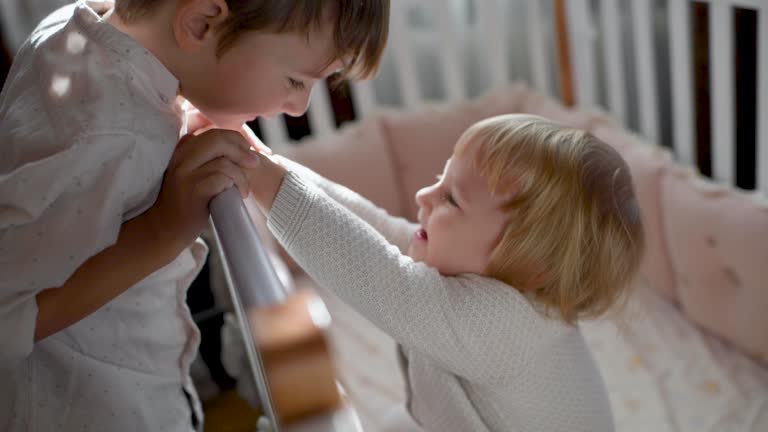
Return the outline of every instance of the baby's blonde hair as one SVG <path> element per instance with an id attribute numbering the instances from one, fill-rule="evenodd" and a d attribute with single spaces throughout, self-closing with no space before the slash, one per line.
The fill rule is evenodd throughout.
<path id="1" fill-rule="evenodd" d="M 510 215 L 509 222 L 491 256 L 488 271 L 491 276 L 509 284 L 543 304 L 549 312 L 556 311 L 565 322 L 573 324 L 577 319 L 597 317 L 621 300 L 628 284 L 638 267 L 644 247 L 642 223 L 629 169 L 620 155 L 612 148 L 589 133 L 557 124 L 541 117 L 526 115 L 503 115 L 481 121 L 468 129 L 457 144 L 456 153 L 472 152 L 475 165 L 494 193 L 511 193 L 511 198 L 502 206 Z"/>

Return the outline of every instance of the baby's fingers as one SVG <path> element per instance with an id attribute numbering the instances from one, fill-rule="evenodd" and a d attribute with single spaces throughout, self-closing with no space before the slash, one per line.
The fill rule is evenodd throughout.
<path id="1" fill-rule="evenodd" d="M 273 151 L 263 143 L 255 134 L 252 130 L 247 124 L 243 124 L 242 128 L 242 132 L 243 136 L 247 139 L 251 146 L 260 152 L 271 155 Z"/>
<path id="2" fill-rule="evenodd" d="M 199 111 L 195 109 L 188 112 L 187 115 L 187 133 L 194 134 L 198 134 L 204 132 L 204 129 L 208 129 L 214 126 L 211 121 L 207 118 Z"/>

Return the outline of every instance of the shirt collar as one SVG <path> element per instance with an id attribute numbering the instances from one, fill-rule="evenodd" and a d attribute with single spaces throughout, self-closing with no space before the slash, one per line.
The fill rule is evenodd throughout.
<path id="1" fill-rule="evenodd" d="M 104 47 L 111 50 L 135 68 L 145 74 L 149 82 L 155 89 L 158 97 L 163 104 L 170 106 L 175 104 L 179 86 L 179 81 L 150 51 L 130 36 L 120 31 L 107 21 L 114 10 L 114 2 L 110 0 L 79 0 L 74 16 L 79 28 L 83 29 L 92 38 L 99 41 Z"/>

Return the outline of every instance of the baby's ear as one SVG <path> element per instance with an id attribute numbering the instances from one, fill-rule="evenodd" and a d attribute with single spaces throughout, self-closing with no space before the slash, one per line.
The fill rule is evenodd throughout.
<path id="1" fill-rule="evenodd" d="M 552 280 L 552 274 L 548 271 L 538 271 L 540 272 L 534 273 L 530 276 L 525 284 L 525 290 L 535 290 L 543 286 L 548 283 Z"/>
<path id="2" fill-rule="evenodd" d="M 229 12 L 226 0 L 189 0 L 180 3 L 175 14 L 174 27 L 174 33 L 178 43 L 184 50 L 196 50 L 214 37 L 214 28 L 225 20 L 228 16 Z"/>

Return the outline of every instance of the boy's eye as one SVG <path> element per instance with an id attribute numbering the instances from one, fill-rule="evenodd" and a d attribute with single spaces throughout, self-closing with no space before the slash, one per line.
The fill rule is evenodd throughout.
<path id="1" fill-rule="evenodd" d="M 289 77 L 288 80 L 289 86 L 291 89 L 298 90 L 303 90 L 305 87 L 303 82 L 294 79 Z"/>

